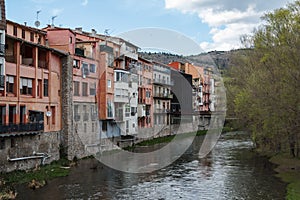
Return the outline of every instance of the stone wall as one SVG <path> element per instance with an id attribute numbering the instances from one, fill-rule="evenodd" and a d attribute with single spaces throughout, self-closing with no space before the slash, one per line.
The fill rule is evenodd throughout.
<path id="1" fill-rule="evenodd" d="M 60 132 L 49 132 L 45 133 L 42 133 L 35 135 L 13 136 L 11 137 L 2 137 L 1 139 L 0 160 L 0 172 L 9 172 L 15 170 L 24 170 L 33 168 L 41 164 L 42 158 L 33 158 L 24 160 L 16 161 L 9 161 L 8 159 L 22 158 L 37 155 L 34 153 L 44 153 L 51 156 L 45 160 L 45 164 L 48 164 L 55 160 L 58 160 L 60 157 L 59 153 L 60 139 Z"/>

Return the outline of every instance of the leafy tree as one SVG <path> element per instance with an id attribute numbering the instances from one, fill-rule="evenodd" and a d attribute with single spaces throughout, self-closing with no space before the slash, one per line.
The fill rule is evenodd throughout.
<path id="1" fill-rule="evenodd" d="M 241 51 L 232 58 L 231 67 L 229 74 L 231 78 L 227 84 L 229 97 L 232 101 L 232 106 L 242 125 L 248 128 L 252 133 L 253 139 L 258 147 L 264 150 L 270 150 L 276 152 L 284 151 L 288 150 L 293 157 L 300 156 L 300 62 L 300 1 L 298 0 L 285 8 L 281 8 L 267 14 L 262 17 L 265 24 L 257 29 L 252 36 L 247 36 L 242 39 L 245 45 L 252 47 L 247 50 Z"/>

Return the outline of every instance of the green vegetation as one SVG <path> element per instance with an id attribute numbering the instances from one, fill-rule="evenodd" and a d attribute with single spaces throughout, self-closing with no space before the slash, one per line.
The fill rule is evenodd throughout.
<path id="1" fill-rule="evenodd" d="M 253 36 L 244 36 L 242 42 L 249 48 L 235 54 L 231 59 L 231 67 L 226 75 L 225 85 L 227 86 L 228 106 L 229 114 L 235 118 L 239 119 L 237 124 L 241 127 L 246 128 L 252 133 L 252 138 L 258 148 L 262 151 L 268 151 L 274 154 L 288 152 L 293 157 L 300 157 L 300 89 L 300 70 L 299 66 L 300 60 L 300 1 L 298 0 L 284 8 L 276 10 L 267 14 L 262 18 L 265 22 L 265 25 L 256 30 Z"/>
<path id="2" fill-rule="evenodd" d="M 32 170 L 28 171 L 14 171 L 9 173 L 3 174 L 1 176 L 8 185 L 15 184 L 29 183 L 33 180 L 38 181 L 52 180 L 53 178 L 66 176 L 70 173 L 69 172 L 68 166 L 70 165 L 70 161 L 66 160 L 58 160 L 60 161 L 55 161 L 52 163 L 48 165 L 42 166 Z"/>
<path id="3" fill-rule="evenodd" d="M 288 183 L 289 183 L 287 189 L 287 194 L 286 198 L 289 200 L 293 200 L 300 199 L 300 159 L 296 159 L 284 154 L 280 154 L 271 158 L 270 161 L 280 166 L 275 170 L 278 172 L 278 177 L 279 177 L 284 181 Z"/>

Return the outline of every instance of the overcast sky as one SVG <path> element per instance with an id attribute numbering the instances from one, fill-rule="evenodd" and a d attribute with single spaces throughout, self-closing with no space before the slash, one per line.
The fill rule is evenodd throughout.
<path id="1" fill-rule="evenodd" d="M 41 24 L 40 28 L 52 23 L 52 17 L 57 16 L 54 20 L 54 25 L 73 28 L 80 27 L 89 32 L 92 28 L 103 34 L 107 28 L 110 35 L 121 35 L 127 39 L 143 48 L 151 48 L 164 49 L 171 52 L 182 54 L 196 54 L 200 51 L 225 50 L 235 49 L 240 47 L 240 36 L 244 34 L 250 34 L 261 22 L 260 17 L 265 13 L 284 6 L 289 2 L 294 1 L 280 0 L 270 0 L 266 1 L 258 0 L 6 0 L 7 18 L 14 21 L 22 24 L 26 21 L 28 26 L 34 26 L 37 16 L 37 11 L 41 10 L 38 17 Z"/>

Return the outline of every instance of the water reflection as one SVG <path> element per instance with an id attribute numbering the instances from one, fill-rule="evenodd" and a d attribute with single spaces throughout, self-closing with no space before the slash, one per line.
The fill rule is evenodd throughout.
<path id="1" fill-rule="evenodd" d="M 72 170 L 70 176 L 50 181 L 47 186 L 39 190 L 34 191 L 30 190 L 23 186 L 18 187 L 19 199 L 113 199 L 117 200 L 122 199 L 194 199 L 280 199 L 284 199 L 285 193 L 285 184 L 273 176 L 272 165 L 268 162 L 266 158 L 260 157 L 251 152 L 252 143 L 248 140 L 240 139 L 234 139 L 233 133 L 222 137 L 219 141 L 214 150 L 205 158 L 199 159 L 198 154 L 199 148 L 202 143 L 203 137 L 197 137 L 193 144 L 184 155 L 171 165 L 160 170 L 147 174 L 139 174 L 123 173 L 109 168 L 93 160 L 82 160 L 79 165 Z M 159 145 L 145 149 L 136 149 L 136 151 L 148 151 L 152 148 L 159 148 Z"/>

